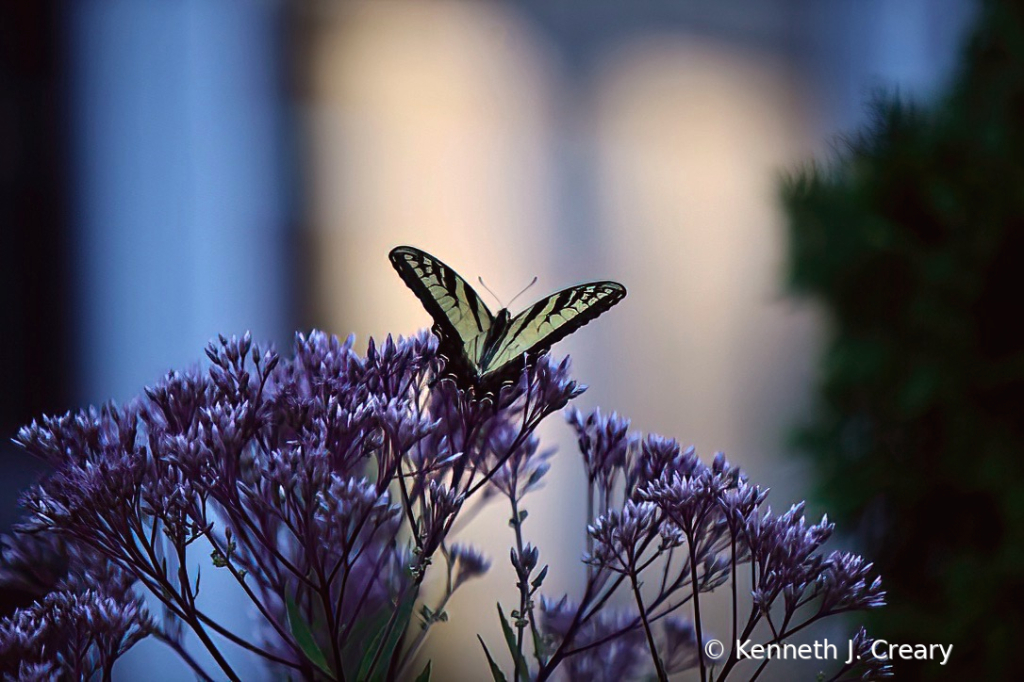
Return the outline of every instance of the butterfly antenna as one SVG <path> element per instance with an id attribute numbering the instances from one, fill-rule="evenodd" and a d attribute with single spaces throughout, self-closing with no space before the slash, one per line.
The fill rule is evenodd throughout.
<path id="1" fill-rule="evenodd" d="M 502 303 L 500 298 L 486 285 L 482 277 L 478 277 L 478 280 L 481 285 L 498 303 L 500 307 L 504 308 L 508 307 Z"/>
<path id="2" fill-rule="evenodd" d="M 531 282 L 525 287 L 510 301 L 509 306 L 524 293 L 537 283 L 538 277 L 535 276 Z"/>

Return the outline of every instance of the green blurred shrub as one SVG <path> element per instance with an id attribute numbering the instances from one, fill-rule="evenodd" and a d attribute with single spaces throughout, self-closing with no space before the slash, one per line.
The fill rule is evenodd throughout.
<path id="1" fill-rule="evenodd" d="M 1024 638 L 1024 3 L 983 3 L 978 26 L 966 48 L 961 68 L 947 96 L 929 110 L 914 109 L 890 97 L 876 106 L 876 119 L 866 132 L 846 143 L 833 164 L 809 169 L 786 183 L 783 194 L 790 221 L 790 277 L 796 290 L 812 295 L 825 305 L 833 331 L 821 367 L 820 412 L 799 439 L 815 464 L 820 496 L 845 524 L 858 524 L 865 554 L 876 558 L 891 604 L 873 615 L 872 635 L 896 642 L 955 642 L 950 665 L 900 663 L 896 674 L 903 679 L 1013 679 Z"/>

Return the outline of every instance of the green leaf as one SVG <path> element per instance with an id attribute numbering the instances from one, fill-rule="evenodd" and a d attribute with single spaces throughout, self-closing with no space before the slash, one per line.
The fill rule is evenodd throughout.
<path id="1" fill-rule="evenodd" d="M 493 659 L 480 635 L 477 636 L 483 648 L 488 661 L 494 682 L 507 682 L 507 680 L 500 668 Z"/>
<path id="2" fill-rule="evenodd" d="M 363 617 L 358 621 L 352 631 L 352 635 L 344 645 L 341 654 L 346 679 L 354 678 L 367 649 L 374 650 L 379 642 L 381 633 L 387 622 L 392 609 L 383 606 L 372 614 Z"/>
<path id="3" fill-rule="evenodd" d="M 545 565 L 540 572 L 531 583 L 532 589 L 531 594 L 540 588 L 548 572 L 548 565 Z"/>
<path id="4" fill-rule="evenodd" d="M 290 630 L 298 645 L 309 661 L 333 679 L 334 675 L 323 653 L 317 644 L 310 628 L 303 617 L 292 595 L 286 595 L 286 604 L 287 614 Z"/>
<path id="5" fill-rule="evenodd" d="M 416 678 L 415 682 L 429 682 L 431 674 L 431 661 L 428 660 L 426 666 L 422 672 Z"/>
<path id="6" fill-rule="evenodd" d="M 536 627 L 531 627 L 531 631 L 534 645 L 534 655 L 540 666 L 542 667 L 546 665 L 545 654 L 545 648 L 538 631 Z"/>
<path id="7" fill-rule="evenodd" d="M 407 628 L 413 612 L 413 608 L 417 595 L 417 590 L 410 590 L 398 606 L 394 619 L 388 619 L 392 626 L 389 632 L 386 626 L 379 631 L 367 649 L 360 663 L 356 677 L 359 681 L 382 679 L 386 674 L 393 651 L 404 634 Z M 377 675 L 372 674 L 375 669 L 380 669 Z"/>
<path id="8" fill-rule="evenodd" d="M 390 619 L 385 619 L 382 623 L 379 629 L 376 630 L 368 645 L 363 651 L 363 655 L 360 660 L 355 678 L 361 682 L 367 680 L 370 667 L 382 640 L 386 626 Z"/>
<path id="9" fill-rule="evenodd" d="M 522 682 L 529 682 L 529 669 L 526 661 L 516 643 L 516 636 L 512 628 L 506 618 L 499 603 L 497 606 L 502 628 L 508 648 L 514 663 L 516 663 L 519 670 L 519 677 Z"/>

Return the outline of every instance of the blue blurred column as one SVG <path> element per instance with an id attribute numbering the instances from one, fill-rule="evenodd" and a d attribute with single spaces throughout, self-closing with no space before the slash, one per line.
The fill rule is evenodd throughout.
<path id="1" fill-rule="evenodd" d="M 285 341 L 289 336 L 288 293 L 289 266 L 285 109 L 283 101 L 281 3 L 256 0 L 178 0 L 172 1 L 90 0 L 68 4 L 72 124 L 75 152 L 73 210 L 76 222 L 75 257 L 82 402 L 126 400 L 166 371 L 199 362 L 206 342 L 219 333 L 239 334 L 249 329 L 257 340 Z M 117 671 L 122 679 L 188 679 L 192 676 L 160 645 L 147 642 L 137 648 Z M 203 565 L 204 606 L 209 612 L 231 615 L 224 623 L 240 634 L 250 635 L 254 621 L 244 603 L 227 601 L 229 577 Z M 259 679 L 260 670 L 238 664 L 242 679 Z"/>
<path id="2" fill-rule="evenodd" d="M 71 4 L 72 135 L 76 145 L 74 204 L 83 400 L 126 399 L 168 369 L 197 361 L 207 341 L 219 333 L 241 333 L 250 328 L 257 340 L 286 340 L 288 255 L 284 123 L 281 78 L 280 5 L 258 0 L 201 0 L 183 1 L 92 0 Z"/>

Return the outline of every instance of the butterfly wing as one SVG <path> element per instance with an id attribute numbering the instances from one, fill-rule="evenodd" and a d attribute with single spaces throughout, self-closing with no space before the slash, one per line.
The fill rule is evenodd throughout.
<path id="1" fill-rule="evenodd" d="M 609 309 L 625 297 L 626 289 L 619 283 L 608 281 L 583 284 L 565 289 L 539 301 L 510 320 L 501 337 L 493 342 L 492 348 L 488 349 L 481 368 L 481 375 L 498 375 L 510 364 L 525 355 L 534 356 L 546 351 L 555 343 L 588 323 Z"/>
<path id="2" fill-rule="evenodd" d="M 461 364 L 474 374 L 478 374 L 485 353 L 488 334 L 494 322 L 494 316 L 468 283 L 450 267 L 431 255 L 411 246 L 399 246 L 390 252 L 389 257 L 393 266 L 406 284 L 414 292 L 435 322 L 434 328 L 442 343 L 442 354 L 446 355 L 449 363 Z"/>

